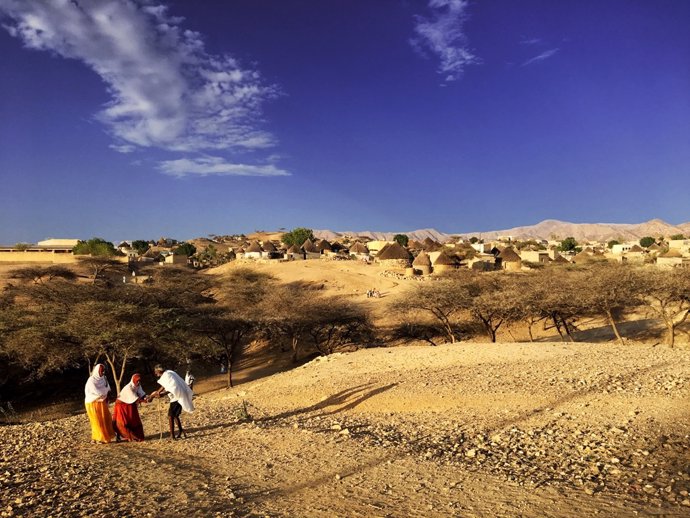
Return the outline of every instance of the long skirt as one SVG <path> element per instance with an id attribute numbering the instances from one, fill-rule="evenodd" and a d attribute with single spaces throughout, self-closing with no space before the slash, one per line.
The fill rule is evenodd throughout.
<path id="1" fill-rule="evenodd" d="M 144 436 L 143 425 L 138 412 L 137 403 L 128 404 L 116 399 L 113 415 L 113 424 L 116 432 L 123 439 L 129 441 L 144 441 Z"/>
<path id="2" fill-rule="evenodd" d="M 91 425 L 92 435 L 92 440 L 103 443 L 108 443 L 115 439 L 115 433 L 112 424 L 112 419 L 107 402 L 103 400 L 89 403 L 85 403 L 86 411 Z"/>

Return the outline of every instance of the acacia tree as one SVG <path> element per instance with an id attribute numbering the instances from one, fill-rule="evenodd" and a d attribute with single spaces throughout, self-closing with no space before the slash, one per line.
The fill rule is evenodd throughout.
<path id="1" fill-rule="evenodd" d="M 36 284 L 47 282 L 57 278 L 60 278 L 68 280 L 75 280 L 77 276 L 75 272 L 66 267 L 58 265 L 52 265 L 48 266 L 33 266 L 25 267 L 11 271 L 10 274 L 10 278 L 22 281 L 30 281 Z"/>
<path id="2" fill-rule="evenodd" d="M 220 359 L 226 369 L 228 389 L 233 386 L 232 370 L 242 346 L 261 325 L 263 307 L 261 303 L 275 282 L 274 278 L 270 275 L 247 268 L 236 268 L 226 278 L 215 282 L 213 289 L 213 304 L 207 304 L 199 307 L 199 312 L 191 315 L 190 327 L 202 337 L 201 350 L 202 354 Z"/>
<path id="3" fill-rule="evenodd" d="M 456 343 L 457 326 L 459 315 L 470 307 L 471 299 L 467 286 L 468 281 L 472 278 L 467 274 L 458 274 L 433 282 L 421 283 L 393 303 L 392 311 L 408 315 L 417 312 L 428 314 L 434 318 L 440 330 L 450 343 Z"/>
<path id="4" fill-rule="evenodd" d="M 472 316 L 480 322 L 491 342 L 496 342 L 496 335 L 499 328 L 505 323 L 519 319 L 520 313 L 517 301 L 520 296 L 516 289 L 517 285 L 512 275 L 499 274 L 488 274 L 477 276 L 468 285 L 468 291 L 470 298 L 469 309 Z"/>
<path id="5" fill-rule="evenodd" d="M 512 301 L 513 305 L 513 316 L 514 320 L 523 322 L 526 326 L 530 342 L 534 342 L 533 327 L 538 323 L 546 318 L 543 312 L 541 303 L 543 295 L 538 288 L 539 282 L 539 276 L 543 275 L 543 271 L 519 274 L 512 278 L 513 288 L 515 295 Z"/>
<path id="6" fill-rule="evenodd" d="M 315 308 L 315 300 L 313 296 L 305 293 L 303 287 L 291 284 L 275 287 L 262 303 L 262 309 L 265 316 L 265 324 L 268 329 L 282 334 L 288 339 L 292 353 L 292 362 L 297 363 L 302 346 L 302 343 L 313 323 L 313 312 Z"/>
<path id="7" fill-rule="evenodd" d="M 577 279 L 578 291 L 585 307 L 592 313 L 604 316 L 611 327 L 618 341 L 624 345 L 624 341 L 617 324 L 621 312 L 627 308 L 636 306 L 641 303 L 641 292 L 640 277 L 633 267 L 620 263 L 598 263 L 587 268 Z"/>
<path id="8" fill-rule="evenodd" d="M 105 279 L 105 272 L 122 273 L 126 272 L 126 265 L 120 261 L 107 256 L 85 256 L 83 257 L 79 257 L 79 263 L 85 267 L 90 271 L 92 280 L 94 284 Z"/>
<path id="9" fill-rule="evenodd" d="M 676 328 L 685 322 L 690 312 L 690 272 L 684 269 L 674 269 L 670 271 L 654 269 L 652 270 L 640 270 L 638 273 L 645 301 L 655 314 L 659 316 L 667 330 L 666 343 L 672 348 L 675 343 Z"/>
<path id="10" fill-rule="evenodd" d="M 323 355 L 332 354 L 340 344 L 351 343 L 364 337 L 368 338 L 371 330 L 369 318 L 365 310 L 360 305 L 335 297 L 318 299 L 311 312 L 311 323 L 306 330 L 316 350 Z"/>
<path id="11" fill-rule="evenodd" d="M 576 277 L 577 273 L 574 268 L 556 267 L 542 270 L 540 274 L 532 277 L 534 294 L 531 300 L 537 313 L 543 320 L 545 329 L 555 328 L 564 342 L 567 338 L 574 342 L 573 330 L 574 326 L 573 321 L 584 314 L 587 309 L 581 298 L 577 296 L 577 286 Z"/>
<path id="12" fill-rule="evenodd" d="M 19 316 L 15 321 L 15 327 L 3 337 L 3 349 L 13 362 L 31 371 L 33 377 L 40 377 L 48 373 L 102 359 L 111 367 L 118 391 L 126 368 L 133 357 L 165 349 L 180 329 L 184 330 L 180 316 L 187 308 L 191 311 L 196 300 L 206 300 L 200 296 L 196 299 L 185 292 L 183 281 L 155 287 L 116 284 L 110 287 L 105 283 L 81 285 L 58 278 L 48 282 L 33 283 L 29 280 L 11 288 L 19 307 L 15 311 Z"/>

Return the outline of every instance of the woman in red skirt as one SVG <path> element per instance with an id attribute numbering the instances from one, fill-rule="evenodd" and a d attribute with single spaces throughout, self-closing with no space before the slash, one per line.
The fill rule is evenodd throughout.
<path id="1" fill-rule="evenodd" d="M 146 400 L 146 395 L 141 387 L 139 374 L 134 374 L 131 379 L 131 382 L 122 389 L 115 403 L 113 414 L 113 424 L 118 439 L 129 441 L 144 441 L 144 436 L 143 425 L 139 415 L 138 406 L 141 402 Z"/>

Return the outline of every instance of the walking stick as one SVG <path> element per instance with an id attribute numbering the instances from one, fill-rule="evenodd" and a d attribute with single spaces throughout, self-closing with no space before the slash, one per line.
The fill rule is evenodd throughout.
<path id="1" fill-rule="evenodd" d="M 159 440 L 162 440 L 163 436 L 162 421 L 162 416 L 161 409 L 160 398 L 157 398 L 158 415 L 159 429 Z"/>

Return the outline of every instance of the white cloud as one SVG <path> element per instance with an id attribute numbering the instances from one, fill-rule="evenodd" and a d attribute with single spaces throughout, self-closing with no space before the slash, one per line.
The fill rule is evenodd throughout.
<path id="1" fill-rule="evenodd" d="M 522 66 L 526 66 L 531 64 L 545 60 L 551 57 L 556 54 L 559 50 L 559 48 L 550 49 L 545 51 L 534 57 L 522 63 Z"/>
<path id="2" fill-rule="evenodd" d="M 542 40 L 539 38 L 524 38 L 519 42 L 523 45 L 531 46 L 536 45 L 542 44 Z"/>
<path id="3" fill-rule="evenodd" d="M 108 128 L 115 141 L 111 148 L 121 152 L 131 152 L 136 149 L 151 148 L 183 152 L 199 152 L 211 150 L 237 151 L 263 149 L 275 145 L 275 137 L 261 128 L 261 108 L 264 102 L 278 95 L 278 88 L 263 83 L 258 71 L 243 67 L 230 55 L 214 55 L 207 52 L 201 34 L 182 27 L 183 18 L 170 16 L 165 5 L 154 5 L 148 0 L 103 1 L 99 0 L 0 0 L 0 15 L 5 15 L 5 29 L 31 49 L 48 51 L 60 56 L 81 61 L 104 80 L 111 99 L 95 117 Z"/>
<path id="4" fill-rule="evenodd" d="M 482 61 L 472 53 L 467 44 L 467 39 L 463 31 L 463 25 L 467 18 L 467 0 L 429 0 L 429 6 L 432 11 L 432 16 L 428 18 L 420 16 L 416 16 L 415 37 L 410 40 L 413 47 L 421 52 L 429 51 L 440 59 L 438 73 L 442 75 L 445 82 L 451 82 L 459 79 L 465 67 L 472 64 L 477 64 Z"/>
<path id="5" fill-rule="evenodd" d="M 199 176 L 217 175 L 232 176 L 289 176 L 290 173 L 271 164 L 256 165 L 231 163 L 221 157 L 209 156 L 199 158 L 187 159 L 189 158 L 164 161 L 159 164 L 159 169 L 164 173 L 172 176 L 179 177 L 194 175 Z"/>

